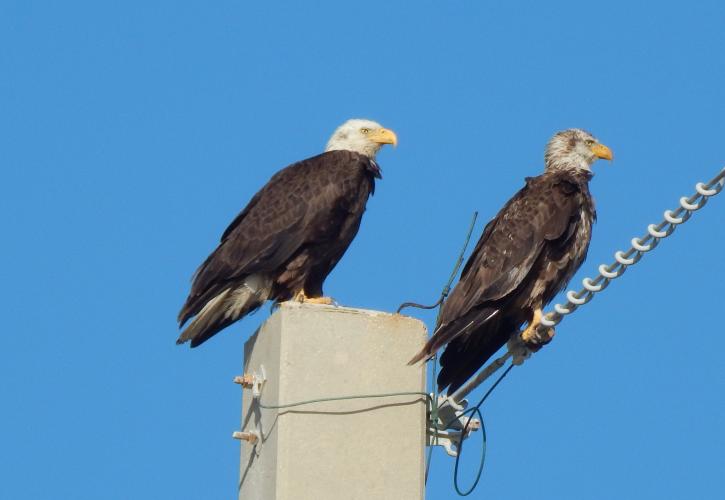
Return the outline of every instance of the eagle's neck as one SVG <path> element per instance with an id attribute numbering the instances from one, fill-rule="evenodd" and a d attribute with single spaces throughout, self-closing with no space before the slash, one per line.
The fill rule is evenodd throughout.
<path id="1" fill-rule="evenodd" d="M 340 138 L 336 137 L 331 138 L 325 149 L 326 152 L 340 150 L 351 151 L 366 156 L 374 162 L 376 155 L 383 144 L 362 140 L 352 140 L 346 137 L 344 138 Z"/>
<path id="2" fill-rule="evenodd" d="M 587 162 L 578 162 L 550 161 L 546 162 L 545 171 L 547 173 L 558 173 L 577 179 L 577 180 L 585 183 L 591 180 L 594 174 Z"/>
<path id="3" fill-rule="evenodd" d="M 587 175 L 591 178 L 593 174 L 592 172 L 590 163 L 584 159 L 560 158 L 562 159 L 554 158 L 547 158 L 545 164 L 545 172 L 565 172 L 574 175 Z"/>

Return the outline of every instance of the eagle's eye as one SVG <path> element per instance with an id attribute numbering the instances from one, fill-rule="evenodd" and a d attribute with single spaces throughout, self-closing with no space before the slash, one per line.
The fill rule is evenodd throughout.
<path id="1" fill-rule="evenodd" d="M 585 143 L 587 146 L 591 146 L 595 144 L 595 141 L 592 139 L 587 139 L 586 138 Z"/>
<path id="2" fill-rule="evenodd" d="M 362 134 L 368 134 L 370 130 L 371 129 L 365 128 L 363 128 L 360 130 Z"/>

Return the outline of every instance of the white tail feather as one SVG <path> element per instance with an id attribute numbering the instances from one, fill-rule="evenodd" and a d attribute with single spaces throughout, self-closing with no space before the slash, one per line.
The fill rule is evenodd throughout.
<path id="1" fill-rule="evenodd" d="M 226 318 L 237 319 L 242 314 L 262 303 L 267 300 L 271 292 L 272 281 L 264 275 L 254 274 L 247 277 L 242 285 L 234 289 L 224 304 L 225 308 L 224 314 Z"/>
<path id="2" fill-rule="evenodd" d="M 213 328 L 223 320 L 227 324 L 239 319 L 251 310 L 255 309 L 264 303 L 271 296 L 272 280 L 266 276 L 258 274 L 254 274 L 247 277 L 241 285 L 234 288 L 227 288 L 208 301 L 180 336 L 179 341 L 183 342 L 203 336 L 209 328 Z"/>

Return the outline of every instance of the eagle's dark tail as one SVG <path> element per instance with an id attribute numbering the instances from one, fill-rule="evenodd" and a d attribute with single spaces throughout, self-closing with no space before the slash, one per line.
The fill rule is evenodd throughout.
<path id="1" fill-rule="evenodd" d="M 461 334 L 462 330 L 466 330 L 465 326 L 462 328 L 456 324 L 440 325 L 423 347 L 408 363 L 408 365 L 412 365 L 420 361 L 429 359 L 441 348 L 453 340 L 456 336 Z"/>
<path id="2" fill-rule="evenodd" d="M 479 370 L 501 347 L 505 345 L 514 329 L 510 328 L 502 328 L 486 324 L 467 337 L 457 338 L 448 344 L 440 358 L 441 369 L 437 379 L 439 391 L 446 389 L 448 394 L 452 394 Z"/>
<path id="3" fill-rule="evenodd" d="M 500 348 L 508 341 L 509 335 L 513 329 L 498 317 L 498 309 L 492 308 L 485 308 L 470 313 L 450 323 L 441 325 L 419 353 L 408 364 L 412 364 L 430 357 L 443 346 L 447 346 L 440 358 L 441 369 L 437 380 L 440 391 L 448 387 L 449 394 L 455 391 L 469 378 Z"/>
<path id="4" fill-rule="evenodd" d="M 429 359 L 441 348 L 455 339 L 461 337 L 468 337 L 471 333 L 479 328 L 481 324 L 489 321 L 497 315 L 498 310 L 494 308 L 484 308 L 486 309 L 473 311 L 468 314 L 448 323 L 439 324 L 431 337 L 420 352 L 409 361 L 407 365 L 412 365 L 424 359 Z"/>
<path id="5" fill-rule="evenodd" d="M 261 306 L 269 297 L 271 293 L 271 282 L 254 274 L 245 278 L 242 282 L 231 285 L 207 301 L 188 326 L 184 330 L 176 341 L 177 345 L 190 341 L 192 348 L 201 344 L 223 329 Z"/>

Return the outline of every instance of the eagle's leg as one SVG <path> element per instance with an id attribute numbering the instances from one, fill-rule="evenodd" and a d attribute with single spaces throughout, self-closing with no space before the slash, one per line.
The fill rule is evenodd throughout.
<path id="1" fill-rule="evenodd" d="M 531 350 L 538 350 L 543 345 L 551 341 L 555 332 L 553 327 L 547 328 L 540 334 L 538 330 L 543 314 L 541 308 L 535 309 L 533 317 L 526 329 L 521 334 L 521 338 Z"/>
<path id="2" fill-rule="evenodd" d="M 335 304 L 335 300 L 330 297 L 309 297 L 305 294 L 304 289 L 302 289 L 296 293 L 293 300 L 303 303 L 331 305 Z"/>

